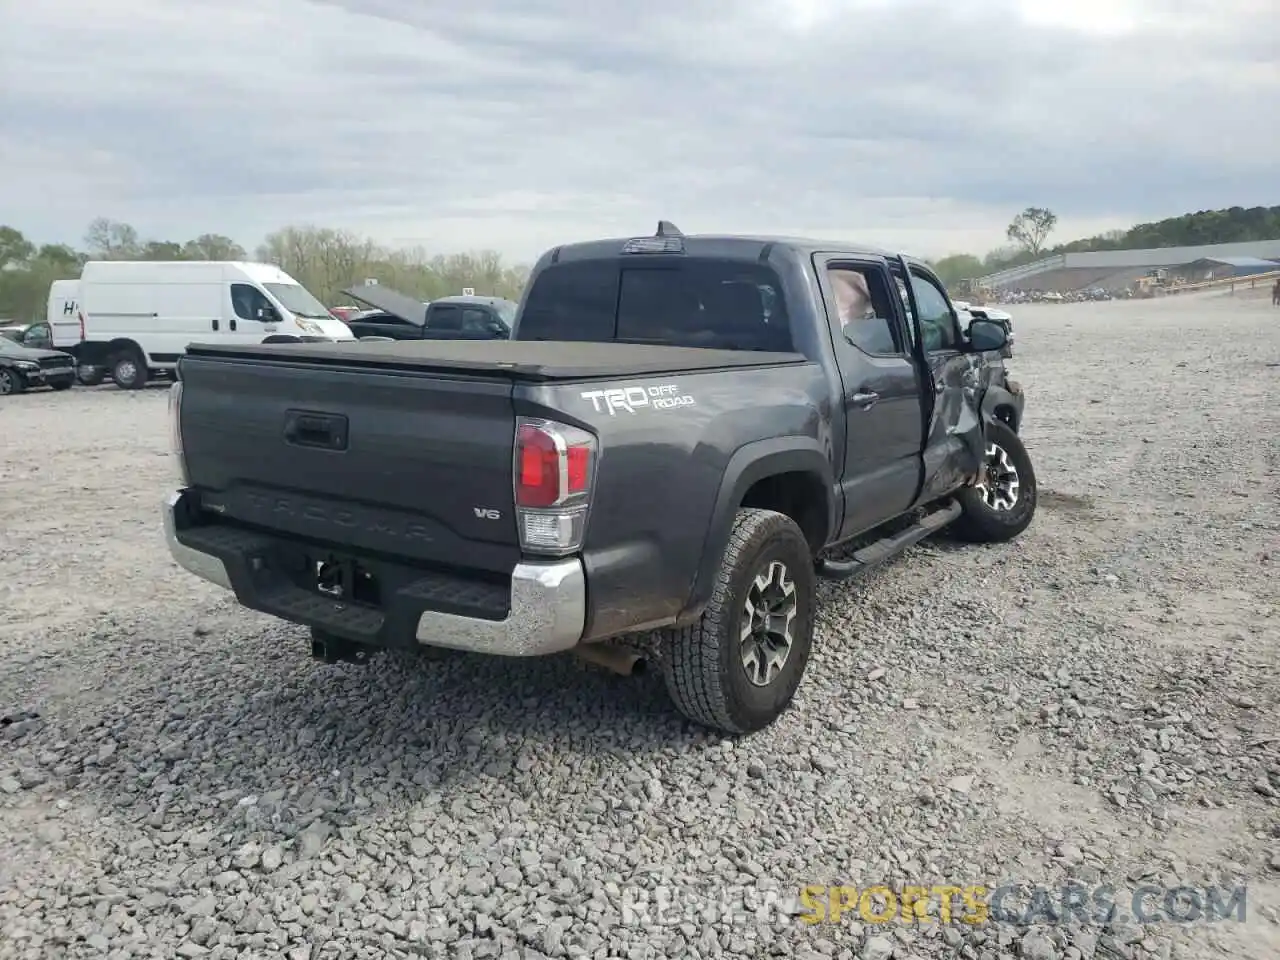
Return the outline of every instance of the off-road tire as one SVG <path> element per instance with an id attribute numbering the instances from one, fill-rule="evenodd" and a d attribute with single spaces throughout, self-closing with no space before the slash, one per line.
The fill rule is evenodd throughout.
<path id="1" fill-rule="evenodd" d="M 126 350 L 111 357 L 110 376 L 118 388 L 131 390 L 143 389 L 148 381 L 148 367 L 145 359 L 137 350 Z M 135 372 L 132 378 L 126 377 L 127 363 L 132 363 Z"/>
<path id="2" fill-rule="evenodd" d="M 993 448 L 1003 452 L 1016 473 L 1018 486 L 1017 499 L 1009 509 L 997 509 L 990 505 L 981 487 L 968 487 L 959 492 L 956 497 L 962 508 L 961 516 L 951 525 L 950 532 L 959 539 L 975 543 L 995 543 L 1009 541 L 1021 534 L 1032 522 L 1037 505 L 1038 486 L 1032 462 L 1020 438 L 1014 430 L 1002 422 L 992 421 L 985 425 L 985 447 L 989 457 Z M 984 470 L 988 463 L 984 458 Z"/>
<path id="3" fill-rule="evenodd" d="M 812 555 L 804 535 L 794 521 L 781 513 L 760 509 L 738 510 L 710 600 L 698 622 L 684 628 L 662 631 L 657 648 L 666 687 L 679 712 L 696 723 L 731 734 L 751 733 L 771 725 L 789 706 L 803 676 L 810 655 L 814 620 L 815 574 Z M 754 686 L 742 661 L 742 619 L 754 582 L 777 561 L 794 586 L 795 609 L 790 650 L 777 675 L 764 686 Z"/>
<path id="4" fill-rule="evenodd" d="M 0 369 L 0 395 L 15 395 L 24 392 L 26 388 L 26 382 L 22 374 L 11 368 Z"/>

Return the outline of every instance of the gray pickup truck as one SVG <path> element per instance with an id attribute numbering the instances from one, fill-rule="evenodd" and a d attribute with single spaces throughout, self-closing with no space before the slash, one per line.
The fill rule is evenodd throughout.
<path id="1" fill-rule="evenodd" d="M 813 642 L 816 577 L 851 577 L 944 527 L 973 542 L 1009 541 L 1030 525 L 1037 501 L 1034 470 L 1018 434 L 1024 405 L 1021 388 L 1005 376 L 1003 326 L 976 319 L 963 329 L 941 283 L 924 263 L 903 256 L 831 242 L 682 234 L 664 220 L 655 236 L 564 245 L 542 255 L 525 290 L 511 340 L 189 346 L 170 399 L 173 444 L 182 482 L 163 507 L 169 550 L 184 569 L 233 591 L 241 605 L 311 628 L 313 655 L 361 660 L 378 648 L 424 646 L 524 657 L 574 650 L 586 656 L 640 643 L 661 668 L 674 703 L 689 719 L 734 734 L 764 728 L 788 707 L 805 671 Z"/>

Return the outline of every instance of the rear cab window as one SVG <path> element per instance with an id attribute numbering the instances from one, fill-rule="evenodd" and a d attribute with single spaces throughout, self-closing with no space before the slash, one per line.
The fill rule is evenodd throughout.
<path id="1" fill-rule="evenodd" d="M 646 260 L 634 257 L 570 262 L 548 266 L 535 279 L 526 300 L 519 330 L 520 340 L 608 341 L 752 351 L 791 352 L 794 348 L 780 280 L 771 267 L 744 260 L 686 257 Z"/>

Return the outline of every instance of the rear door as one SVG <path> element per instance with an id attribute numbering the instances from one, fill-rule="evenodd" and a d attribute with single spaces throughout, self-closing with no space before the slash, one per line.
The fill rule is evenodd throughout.
<path id="1" fill-rule="evenodd" d="M 883 260 L 819 254 L 814 259 L 842 380 L 846 430 L 843 470 L 844 516 L 840 537 L 851 537 L 905 512 L 914 503 L 920 482 L 923 426 L 919 369 L 911 357 L 908 337 L 892 279 Z"/>
<path id="2" fill-rule="evenodd" d="M 51 327 L 54 344 L 59 347 L 73 347 L 81 341 L 79 290 L 79 281 L 55 281 L 51 286 L 51 290 L 47 321 Z"/>
<path id="3" fill-rule="evenodd" d="M 437 339 L 463 339 L 462 327 L 463 321 L 461 306 L 454 304 L 431 304 L 428 308 L 425 328 L 423 334 L 424 338 Z"/>
<path id="4" fill-rule="evenodd" d="M 975 368 L 975 357 L 966 350 L 958 317 L 939 279 L 922 265 L 898 257 L 894 265 L 895 278 L 900 285 L 900 294 L 907 304 L 929 378 L 924 387 L 931 394 L 924 454 L 924 482 L 918 499 L 921 503 L 930 501 L 958 487 L 977 472 L 983 453 L 980 408 L 982 384 Z"/>

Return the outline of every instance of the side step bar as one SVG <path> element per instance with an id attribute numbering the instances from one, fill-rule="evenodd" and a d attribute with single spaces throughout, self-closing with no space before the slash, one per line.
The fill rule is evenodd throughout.
<path id="1" fill-rule="evenodd" d="M 820 559 L 816 565 L 816 572 L 825 579 L 842 580 L 864 572 L 903 552 L 908 548 L 940 530 L 958 518 L 962 512 L 959 502 L 950 501 L 905 529 L 868 545 L 858 550 L 847 560 Z"/>

